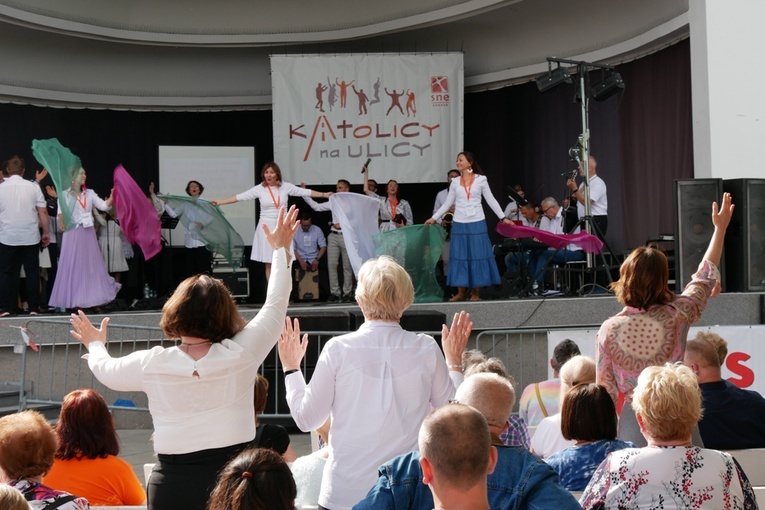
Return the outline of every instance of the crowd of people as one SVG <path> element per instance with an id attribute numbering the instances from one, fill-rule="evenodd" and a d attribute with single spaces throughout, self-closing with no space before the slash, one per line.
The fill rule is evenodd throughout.
<path id="1" fill-rule="evenodd" d="M 305 504 L 328 510 L 412 509 L 579 508 L 758 508 L 747 476 L 732 456 L 717 449 L 765 447 L 765 433 L 758 413 L 765 405 L 762 397 L 722 381 L 720 367 L 728 351 L 724 339 L 708 333 L 687 341 L 689 326 L 700 319 L 708 299 L 720 292 L 719 265 L 726 231 L 734 209 L 729 193 L 712 206 L 714 233 L 697 272 L 679 297 L 669 291 L 667 257 L 652 248 L 638 248 L 626 259 L 612 288 L 625 309 L 604 322 L 596 336 L 596 359 L 584 355 L 570 339 L 556 346 L 550 363 L 554 379 L 529 385 L 521 396 L 517 416 L 515 382 L 500 360 L 466 349 L 474 324 L 464 310 L 442 327 L 440 347 L 432 336 L 406 331 L 399 322 L 415 298 L 412 277 L 388 255 L 366 260 L 359 270 L 354 295 L 365 321 L 356 331 L 335 337 L 323 347 L 308 382 L 302 369 L 309 341 L 298 320 L 286 317 L 295 260 L 305 272 L 325 254 L 341 258 L 340 243 L 329 241 L 306 257 L 297 252 L 312 243 L 310 218 L 285 205 L 290 195 L 311 199 L 330 196 L 284 182 L 277 164 L 271 163 L 263 170 L 263 184 L 212 205 L 257 199 L 263 204 L 252 256 L 268 265 L 266 303 L 251 321 L 244 321 L 228 288 L 202 271 L 181 282 L 163 307 L 160 328 L 178 345 L 140 350 L 115 358 L 107 348 L 109 318 L 95 326 L 83 310 L 71 315 L 72 335 L 86 347 L 88 366 L 98 380 L 113 391 L 145 391 L 154 428 L 153 445 L 157 459 L 145 490 L 119 454 L 119 444 L 107 404 L 97 392 L 84 388 L 66 396 L 55 429 L 35 410 L 0 418 L 0 483 L 0 498 L 10 508 L 23 499 L 30 508 L 72 510 L 98 505 L 148 505 L 148 509 L 293 509 Z M 478 290 L 499 278 L 481 209 L 484 199 L 502 221 L 511 222 L 491 193 L 473 154 L 460 152 L 445 198 L 426 223 L 443 222 L 452 211 L 448 283 L 458 289 L 454 301 L 480 298 Z M 256 372 L 272 348 L 277 345 L 290 415 L 302 431 L 323 429 L 324 449 L 299 460 L 284 429 L 259 422 L 268 394 L 268 381 Z M 63 243 L 59 273 L 66 272 L 74 250 L 98 249 L 89 208 L 108 210 L 110 203 L 86 189 L 83 169 L 69 197 L 70 219 L 60 221 L 76 244 Z M 28 198 L 23 224 L 36 250 L 50 238 L 49 219 L 39 186 L 20 178 L 18 161 L 0 188 Z M 565 223 L 556 200 L 543 199 L 541 214 L 525 205 L 517 208 L 523 217 L 558 233 Z M 365 189 L 392 221 L 398 214 L 406 216 L 408 205 L 398 194 L 398 183 L 389 181 L 384 198 L 375 194 L 365 172 Z M 541 258 L 576 257 L 568 248 L 545 254 L 519 253 L 533 269 Z M 331 289 L 339 301 L 354 291 L 330 279 Z M 186 191 L 197 200 L 204 187 L 192 180 Z M 116 287 L 105 269 L 97 288 Z M 73 289 L 55 290 L 53 295 L 67 300 Z M 592 183 L 597 162 L 588 164 Z M 0 250 L 8 246 L 0 228 Z M 342 225 L 338 223 L 334 235 L 342 238 Z M 349 191 L 342 180 L 336 193 Z M 593 204 L 604 197 L 590 193 Z"/>

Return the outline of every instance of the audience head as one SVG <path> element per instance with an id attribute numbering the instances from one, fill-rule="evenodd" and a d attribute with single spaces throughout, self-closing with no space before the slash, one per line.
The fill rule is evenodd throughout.
<path id="1" fill-rule="evenodd" d="M 30 510 L 29 504 L 19 490 L 6 484 L 0 483 L 0 509 L 7 510 Z"/>
<path id="2" fill-rule="evenodd" d="M 496 460 L 496 450 L 492 449 L 489 428 L 486 420 L 482 414 L 470 406 L 461 404 L 447 404 L 434 411 L 426 417 L 420 429 L 418 441 L 421 454 L 420 464 L 423 470 L 423 482 L 432 486 L 448 487 L 461 492 L 465 492 L 481 483 L 486 483 L 486 476 L 493 471 Z"/>
<path id="3" fill-rule="evenodd" d="M 586 383 L 574 386 L 563 399 L 561 411 L 561 429 L 563 437 L 568 440 L 587 441 L 612 440 L 616 438 L 617 430 L 617 417 L 614 403 L 610 395 L 604 387 L 594 383 Z"/>
<path id="4" fill-rule="evenodd" d="M 655 305 L 665 305 L 674 300 L 675 294 L 668 288 L 669 272 L 667 259 L 664 253 L 652 247 L 638 247 L 630 253 L 620 267 L 620 276 L 618 280 L 610 285 L 610 289 L 614 292 L 619 302 L 630 307 L 646 310 Z"/>
<path id="5" fill-rule="evenodd" d="M 381 257 L 369 260 L 363 264 L 358 273 L 358 283 L 355 298 L 367 320 L 399 321 L 404 312 L 412 303 L 414 299 L 414 290 L 411 278 L 405 270 L 392 258 L 388 256 Z"/>
<path id="6" fill-rule="evenodd" d="M 109 455 L 115 456 L 119 454 L 119 441 L 112 416 L 104 399 L 97 391 L 90 389 L 80 389 L 72 392 L 65 396 L 55 429 L 58 440 L 58 447 L 55 454 L 56 458 L 67 460 L 75 458 L 85 458 L 90 459 L 105 458 Z"/>
<path id="7" fill-rule="evenodd" d="M 688 340 L 684 357 L 684 364 L 692 370 L 697 377 L 699 383 L 715 382 L 721 380 L 721 361 L 717 348 L 703 336 L 697 335 L 695 339 Z M 718 338 L 721 337 L 714 335 Z"/>
<path id="8" fill-rule="evenodd" d="M 570 389 L 579 384 L 594 383 L 596 379 L 596 365 L 594 359 L 581 355 L 571 357 L 560 369 L 561 389 L 561 400 L 567 394 Z"/>
<path id="9" fill-rule="evenodd" d="M 699 340 L 703 340 L 709 343 L 716 350 L 719 360 L 719 366 L 723 366 L 728 353 L 728 346 L 727 341 L 717 334 L 712 332 L 705 332 L 699 331 L 694 339 Z"/>
<path id="10" fill-rule="evenodd" d="M 561 368 L 571 357 L 581 354 L 579 347 L 575 342 L 569 339 L 565 339 L 555 346 L 550 363 L 556 377 L 558 376 Z"/>
<path id="11" fill-rule="evenodd" d="M 495 373 L 477 373 L 466 378 L 457 390 L 455 398 L 459 403 L 471 406 L 480 412 L 485 418 L 493 432 L 498 435 L 505 427 L 516 400 L 515 390 L 507 378 Z"/>
<path id="12" fill-rule="evenodd" d="M 696 378 L 691 369 L 682 364 L 668 364 L 664 366 L 651 366 L 643 370 L 638 379 L 633 395 L 632 407 L 636 414 L 643 434 L 648 440 L 667 441 L 690 440 L 693 431 L 702 415 L 701 392 Z"/>
<path id="13" fill-rule="evenodd" d="M 296 485 L 289 467 L 279 454 L 270 449 L 262 448 L 246 449 L 227 464 L 219 475 L 218 482 L 208 502 L 207 510 L 293 510 L 295 498 L 297 494 Z"/>
<path id="14" fill-rule="evenodd" d="M 246 323 L 239 313 L 236 303 L 227 287 L 219 280 L 206 275 L 194 275 L 180 283 L 163 307 L 160 325 L 167 338 L 177 338 L 184 336 L 203 338 L 216 343 L 233 336 L 244 328 Z"/>
<path id="15" fill-rule="evenodd" d="M 23 479 L 38 479 L 47 474 L 53 464 L 57 444 L 56 435 L 52 427 L 40 412 L 27 410 L 0 418 L 0 475 L 4 478 L 1 482 Z"/>
<path id="16" fill-rule="evenodd" d="M 260 374 L 257 374 L 254 385 L 254 408 L 256 417 L 265 410 L 268 398 L 269 382 L 267 379 Z"/>

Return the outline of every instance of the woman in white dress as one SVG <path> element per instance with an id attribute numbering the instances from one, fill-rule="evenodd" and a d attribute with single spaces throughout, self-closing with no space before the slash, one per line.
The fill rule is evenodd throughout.
<path id="1" fill-rule="evenodd" d="M 368 174 L 368 170 L 364 166 L 364 192 L 369 196 L 379 201 L 380 205 L 379 217 L 380 223 L 379 228 L 380 232 L 384 232 L 394 230 L 398 227 L 394 220 L 400 214 L 406 221 L 405 225 L 413 225 L 413 216 L 411 207 L 408 201 L 399 198 L 399 186 L 396 180 L 389 180 L 386 186 L 386 197 L 378 195 L 369 183 Z"/>
<path id="2" fill-rule="evenodd" d="M 246 191 L 222 200 L 217 200 L 210 202 L 214 205 L 224 205 L 249 200 L 260 200 L 260 213 L 257 225 L 267 224 L 273 231 L 275 227 L 279 207 L 288 205 L 289 196 L 309 196 L 313 198 L 327 198 L 332 194 L 319 192 L 297 186 L 287 182 L 283 182 L 281 170 L 275 162 L 269 162 L 264 165 L 261 175 L 262 182 Z M 266 280 L 270 278 L 272 255 L 273 251 L 267 241 L 262 228 L 256 228 L 252 248 L 251 259 L 265 264 L 266 270 Z"/>

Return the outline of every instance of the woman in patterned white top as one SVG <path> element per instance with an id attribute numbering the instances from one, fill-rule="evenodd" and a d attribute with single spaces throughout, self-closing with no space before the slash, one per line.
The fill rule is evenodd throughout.
<path id="1" fill-rule="evenodd" d="M 619 280 L 610 286 L 617 298 L 626 308 L 604 322 L 597 335 L 597 383 L 606 388 L 619 409 L 620 394 L 624 396 L 625 404 L 631 401 L 637 378 L 643 368 L 683 360 L 688 330 L 692 324 L 699 320 L 709 298 L 720 293 L 719 266 L 725 233 L 734 209 L 730 193 L 725 193 L 720 208 L 715 201 L 712 207 L 713 234 L 701 264 L 682 294 L 676 297 L 668 287 L 668 264 L 665 254 L 653 248 L 643 246 L 633 251 L 621 266 Z M 645 444 L 629 405 L 625 405 L 619 422 L 619 438 L 631 441 L 640 446 Z"/>
<path id="2" fill-rule="evenodd" d="M 752 488 L 745 473 L 730 454 L 714 450 L 696 447 L 691 444 L 691 435 L 702 414 L 700 389 L 696 377 L 690 368 L 679 364 L 647 367 L 639 376 L 632 403 L 639 425 L 649 446 L 641 448 L 629 448 L 610 453 L 596 471 L 580 499 L 583 510 L 642 508 L 726 510 L 752 510 L 758 508 Z"/>
<path id="3" fill-rule="evenodd" d="M 367 167 L 365 165 L 363 174 L 364 176 L 364 193 L 380 202 L 379 220 L 380 222 L 379 228 L 380 232 L 384 232 L 395 230 L 398 226 L 395 218 L 403 216 L 405 220 L 404 226 L 413 225 L 413 216 L 411 207 L 408 201 L 400 199 L 398 182 L 394 180 L 389 180 L 386 186 L 386 197 L 378 195 L 369 183 Z"/>

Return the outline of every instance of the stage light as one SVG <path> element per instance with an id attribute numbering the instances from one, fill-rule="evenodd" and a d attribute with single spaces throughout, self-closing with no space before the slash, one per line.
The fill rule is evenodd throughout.
<path id="1" fill-rule="evenodd" d="M 618 72 L 611 70 L 609 75 L 605 77 L 598 83 L 594 85 L 590 88 L 590 97 L 597 101 L 603 101 L 615 94 L 625 89 L 625 84 Z"/>
<path id="2" fill-rule="evenodd" d="M 544 93 L 554 88 L 563 83 L 571 84 L 572 80 L 568 72 L 565 68 L 558 66 L 557 68 L 553 69 L 549 66 L 548 72 L 536 78 L 536 84 L 540 92 Z"/>

